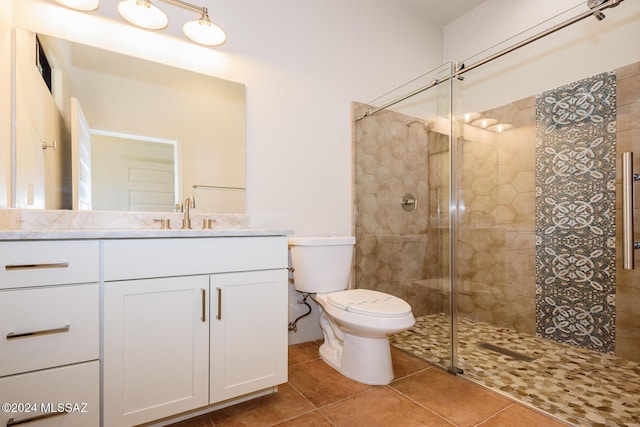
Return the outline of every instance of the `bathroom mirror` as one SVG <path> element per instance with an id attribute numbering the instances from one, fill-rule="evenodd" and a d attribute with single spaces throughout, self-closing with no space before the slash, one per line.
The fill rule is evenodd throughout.
<path id="1" fill-rule="evenodd" d="M 15 150 L 14 207 L 21 208 L 169 211 L 187 195 L 195 195 L 198 210 L 219 213 L 245 213 L 245 85 L 202 74 L 16 28 Z"/>

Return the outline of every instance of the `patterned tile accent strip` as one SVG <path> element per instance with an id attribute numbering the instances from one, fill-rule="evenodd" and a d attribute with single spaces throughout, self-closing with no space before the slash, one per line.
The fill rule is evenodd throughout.
<path id="1" fill-rule="evenodd" d="M 544 339 L 486 323 L 459 318 L 458 325 L 458 362 L 466 378 L 575 425 L 584 426 L 640 426 L 640 364 L 618 357 Z M 431 363 L 442 366 L 447 365 L 449 316 L 443 313 L 419 317 L 413 329 L 389 337 L 392 345 Z M 479 346 L 483 341 L 535 359 L 529 362 L 484 349 Z"/>
<path id="2" fill-rule="evenodd" d="M 616 124 L 616 77 L 614 72 L 605 73 L 545 92 L 536 98 L 536 332 L 538 336 L 600 352 L 611 353 L 615 350 L 615 196 Z"/>

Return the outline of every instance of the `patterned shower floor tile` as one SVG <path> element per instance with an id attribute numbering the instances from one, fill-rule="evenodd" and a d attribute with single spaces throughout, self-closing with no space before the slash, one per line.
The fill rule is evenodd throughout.
<path id="1" fill-rule="evenodd" d="M 458 319 L 458 363 L 466 378 L 576 425 L 595 426 L 640 426 L 640 364 L 617 357 L 586 350 L 571 345 L 558 343 L 485 323 Z M 443 313 L 416 318 L 416 324 L 412 329 L 392 336 L 390 340 L 394 346 L 432 363 L 442 366 L 449 366 L 449 319 Z"/>

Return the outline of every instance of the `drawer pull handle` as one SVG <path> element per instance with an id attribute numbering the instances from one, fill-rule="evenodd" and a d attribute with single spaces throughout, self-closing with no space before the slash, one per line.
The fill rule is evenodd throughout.
<path id="1" fill-rule="evenodd" d="M 46 418 L 50 418 L 58 416 L 67 414 L 69 412 L 49 412 L 46 413 L 30 417 L 17 420 L 14 420 L 14 418 L 10 418 L 7 420 L 6 427 L 15 426 L 25 424 L 32 422 L 39 421 Z"/>
<path id="2" fill-rule="evenodd" d="M 34 331 L 24 332 L 20 333 L 10 332 L 6 335 L 6 339 L 9 340 L 44 335 L 59 333 L 64 333 L 69 332 L 70 328 L 69 324 L 65 325 L 65 326 L 57 328 L 47 329 Z"/>
<path id="3" fill-rule="evenodd" d="M 202 322 L 206 322 L 206 289 L 202 288 L 201 289 L 201 295 L 202 313 L 201 320 Z"/>
<path id="4" fill-rule="evenodd" d="M 69 267 L 69 262 L 61 262 L 59 263 L 49 263 L 31 264 L 9 265 L 5 265 L 5 269 L 10 271 L 13 270 L 21 270 L 40 269 L 63 268 Z"/>
<path id="5" fill-rule="evenodd" d="M 216 318 L 219 320 L 221 320 L 222 300 L 222 289 L 218 287 L 217 290 L 218 301 L 217 302 L 217 314 Z"/>

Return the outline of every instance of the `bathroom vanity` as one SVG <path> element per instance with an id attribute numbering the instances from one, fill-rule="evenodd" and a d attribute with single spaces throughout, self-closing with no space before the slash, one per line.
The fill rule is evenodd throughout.
<path id="1" fill-rule="evenodd" d="M 4 337 L 0 342 L 0 400 L 16 406 L 0 412 L 0 424 L 11 426 L 33 417 L 46 417 L 50 426 L 129 426 L 224 406 L 276 391 L 275 386 L 287 382 L 287 232 L 245 229 L 210 230 L 81 231 L 45 232 L 0 232 L 0 323 Z"/>

